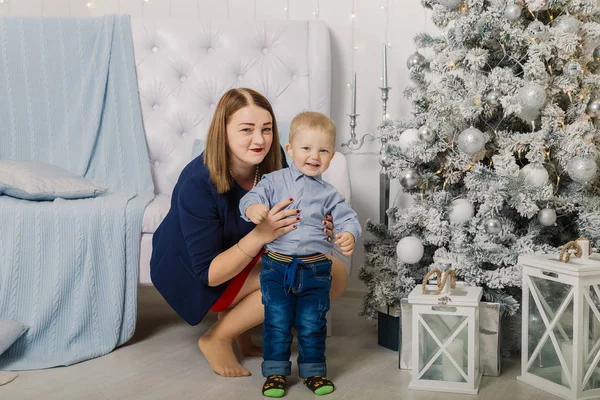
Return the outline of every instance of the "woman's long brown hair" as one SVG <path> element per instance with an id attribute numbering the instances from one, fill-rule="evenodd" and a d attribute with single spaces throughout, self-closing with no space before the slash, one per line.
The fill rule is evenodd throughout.
<path id="1" fill-rule="evenodd" d="M 208 132 L 204 155 L 204 162 L 209 172 L 211 181 L 215 186 L 218 193 L 224 193 L 230 190 L 233 184 L 233 179 L 230 175 L 229 171 L 231 159 L 229 148 L 227 142 L 227 125 L 232 115 L 243 107 L 254 105 L 268 111 L 272 118 L 272 146 L 259 166 L 262 175 L 282 168 L 282 159 L 279 136 L 276 120 L 271 104 L 264 96 L 252 89 L 246 88 L 236 88 L 228 91 L 221 98 L 216 109 Z"/>

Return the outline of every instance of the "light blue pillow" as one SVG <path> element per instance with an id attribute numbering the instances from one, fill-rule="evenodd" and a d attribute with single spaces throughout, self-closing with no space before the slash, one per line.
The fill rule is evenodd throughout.
<path id="1" fill-rule="evenodd" d="M 284 154 L 288 165 L 290 165 L 292 161 L 291 159 L 285 150 L 285 145 L 290 142 L 289 141 L 289 130 L 290 124 L 286 122 L 282 124 L 278 122 L 278 129 L 280 140 L 280 144 L 282 149 L 284 149 Z"/>
<path id="2" fill-rule="evenodd" d="M 0 160 L 0 193 L 16 198 L 28 200 L 53 200 L 57 198 L 74 199 L 93 197 L 108 191 L 104 187 L 85 178 L 57 166 L 41 162 L 24 160 Z"/>
<path id="3" fill-rule="evenodd" d="M 28 327 L 27 327 L 19 322 L 13 320 L 0 318 L 0 355 L 4 353 L 13 343 L 27 331 Z"/>
<path id="4" fill-rule="evenodd" d="M 192 160 L 198 157 L 204 150 L 205 146 L 205 142 L 203 141 L 195 138 L 192 147 L 191 158 Z"/>

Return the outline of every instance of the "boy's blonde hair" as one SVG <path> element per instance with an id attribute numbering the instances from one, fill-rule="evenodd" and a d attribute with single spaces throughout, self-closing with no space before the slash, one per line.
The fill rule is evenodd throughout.
<path id="1" fill-rule="evenodd" d="M 297 133 L 306 129 L 313 130 L 317 130 L 324 134 L 330 135 L 335 145 L 336 137 L 336 126 L 332 119 L 322 113 L 310 111 L 306 111 L 297 115 L 292 121 L 290 126 L 289 139 L 290 143 L 292 142 L 296 134 Z"/>

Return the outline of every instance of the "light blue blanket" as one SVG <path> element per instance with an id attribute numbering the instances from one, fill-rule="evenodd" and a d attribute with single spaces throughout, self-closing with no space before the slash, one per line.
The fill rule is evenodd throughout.
<path id="1" fill-rule="evenodd" d="M 131 338 L 135 329 L 137 284 L 142 217 L 146 205 L 153 198 L 153 187 L 138 98 L 130 23 L 128 16 L 107 16 L 98 18 L 0 18 L 0 159 L 29 159 L 52 163 L 106 186 L 110 190 L 107 194 L 94 199 L 35 202 L 0 196 L 0 317 L 18 320 L 30 329 L 0 358 L 0 369 L 22 370 L 68 365 L 108 353 Z"/>

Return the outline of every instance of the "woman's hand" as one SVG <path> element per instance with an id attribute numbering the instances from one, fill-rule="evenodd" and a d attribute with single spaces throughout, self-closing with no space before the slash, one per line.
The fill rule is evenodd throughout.
<path id="1" fill-rule="evenodd" d="M 296 225 L 300 218 L 298 215 L 300 211 L 296 209 L 282 210 L 294 201 L 291 198 L 280 202 L 271 208 L 266 217 L 261 223 L 256 226 L 254 230 L 264 244 L 270 243 L 275 239 L 283 234 L 296 229 Z"/>
<path id="2" fill-rule="evenodd" d="M 327 237 L 328 242 L 332 242 L 334 238 L 334 229 L 333 218 L 331 215 L 327 214 L 324 218 L 325 218 L 322 222 L 325 227 L 323 230 L 324 233 L 327 234 L 328 238 Z"/>

